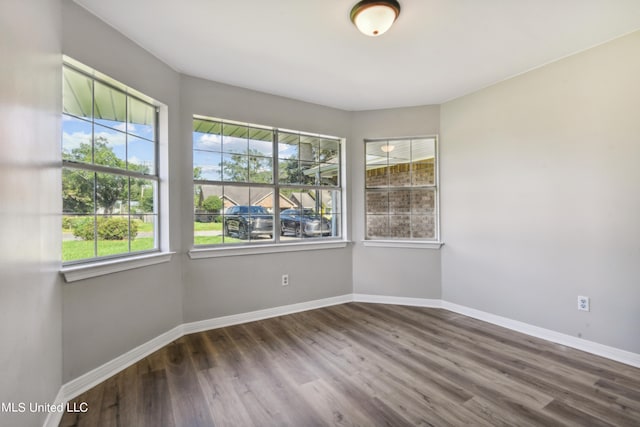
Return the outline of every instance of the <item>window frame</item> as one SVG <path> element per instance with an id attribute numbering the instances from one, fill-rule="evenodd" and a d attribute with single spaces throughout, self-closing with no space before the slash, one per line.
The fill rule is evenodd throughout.
<path id="1" fill-rule="evenodd" d="M 94 221 L 93 257 L 62 261 L 62 272 L 68 282 L 120 271 L 170 261 L 172 253 L 162 249 L 165 244 L 162 231 L 163 219 L 162 195 L 164 188 L 161 167 L 162 154 L 160 129 L 162 105 L 148 96 L 67 56 L 63 56 L 62 70 L 68 69 L 91 80 L 91 117 L 82 117 L 62 111 L 60 117 L 68 117 L 82 122 L 91 127 L 91 144 L 92 156 L 91 163 L 64 158 L 64 147 L 62 143 L 62 128 L 60 151 L 62 155 L 61 170 L 65 169 L 89 173 L 94 175 L 93 192 L 93 212 L 80 216 L 92 217 Z M 153 212 L 141 214 L 154 216 L 153 237 L 153 248 L 133 251 L 131 239 L 127 239 L 127 252 L 98 256 L 97 219 L 103 215 L 97 213 L 98 208 L 96 198 L 97 174 L 106 174 L 126 178 L 127 188 L 127 204 L 131 203 L 131 180 L 153 181 Z M 95 138 L 96 126 L 105 127 L 95 117 L 96 83 L 124 95 L 125 109 L 125 129 L 115 129 L 107 126 L 108 130 L 122 133 L 128 140 L 133 137 L 153 144 L 153 169 L 148 173 L 129 169 L 129 145 L 128 141 L 125 150 L 125 160 L 126 168 L 104 165 L 95 162 Z M 152 108 L 154 113 L 153 140 L 129 130 L 128 126 L 131 100 Z M 130 229 L 133 216 L 129 207 L 126 215 L 119 215 L 128 219 Z M 62 208 L 62 216 L 68 215 Z"/>
<path id="2" fill-rule="evenodd" d="M 438 249 L 443 245 L 440 232 L 440 174 L 439 135 L 435 134 L 430 135 L 378 138 L 365 138 L 363 141 L 364 157 L 363 208 L 364 212 L 363 235 L 364 237 L 362 242 L 364 246 L 379 247 L 416 248 Z M 388 191 L 401 189 L 412 190 L 418 188 L 431 188 L 434 192 L 434 207 L 433 211 L 434 219 L 434 238 L 397 237 L 378 237 L 370 238 L 368 235 L 368 221 L 367 192 L 370 190 L 378 190 L 382 188 Z M 412 141 L 422 139 L 432 139 L 434 144 L 434 184 L 417 186 L 412 183 L 408 186 L 393 186 L 388 184 L 384 187 L 371 187 L 367 186 L 367 169 L 368 165 L 367 154 L 367 144 L 385 142 L 389 143 L 393 141 Z M 411 157 L 408 162 L 413 165 L 413 157 Z"/>
<path id="3" fill-rule="evenodd" d="M 271 189 L 273 195 L 272 208 L 273 223 L 272 228 L 273 236 L 269 240 L 263 241 L 250 239 L 245 242 L 200 244 L 196 244 L 196 230 L 192 232 L 192 248 L 189 252 L 190 257 L 195 259 L 221 256 L 240 255 L 270 252 L 287 252 L 291 250 L 320 249 L 346 246 L 346 193 L 344 160 L 345 156 L 345 138 L 321 134 L 262 125 L 194 114 L 192 118 L 192 124 L 195 120 L 214 122 L 223 126 L 227 124 L 246 127 L 249 131 L 254 129 L 265 130 L 271 133 L 272 150 L 269 158 L 272 164 L 271 181 L 267 183 L 253 182 L 249 179 L 245 181 L 237 181 L 225 180 L 223 171 L 218 179 L 198 179 L 194 178 L 192 182 L 194 190 L 196 185 L 209 186 L 226 186 Z M 282 189 L 292 190 L 301 192 L 312 191 L 337 191 L 339 199 L 339 212 L 335 213 L 338 217 L 338 235 L 298 238 L 290 241 L 281 239 L 280 198 Z M 294 134 L 300 137 L 320 138 L 335 141 L 337 145 L 338 169 L 336 176 L 337 185 L 322 185 L 319 180 L 314 184 L 308 184 L 288 183 L 280 181 L 280 162 L 286 159 L 280 158 L 279 143 L 279 136 L 283 133 Z M 203 151 L 193 146 L 193 135 L 197 132 L 192 129 L 192 155 L 197 151 Z M 194 223 L 196 214 L 195 203 L 192 199 L 192 216 Z M 192 169 L 195 169 L 195 158 L 192 157 Z M 228 209 L 223 206 L 221 216 Z M 227 153 L 221 151 L 221 160 Z M 221 138 L 224 132 L 222 127 L 220 131 Z M 318 160 L 317 165 L 324 163 Z"/>

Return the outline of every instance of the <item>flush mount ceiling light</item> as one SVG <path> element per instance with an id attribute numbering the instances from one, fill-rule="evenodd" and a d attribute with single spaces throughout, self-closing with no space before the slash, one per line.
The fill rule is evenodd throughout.
<path id="1" fill-rule="evenodd" d="M 362 0 L 355 5 L 352 9 L 350 15 L 351 20 L 358 29 L 365 35 L 374 37 L 385 33 L 392 25 L 400 14 L 400 4 L 395 0 L 384 0 L 380 1 L 372 0 Z"/>
<path id="2" fill-rule="evenodd" d="M 381 150 L 386 153 L 392 152 L 395 148 L 393 145 L 389 144 L 381 146 Z"/>

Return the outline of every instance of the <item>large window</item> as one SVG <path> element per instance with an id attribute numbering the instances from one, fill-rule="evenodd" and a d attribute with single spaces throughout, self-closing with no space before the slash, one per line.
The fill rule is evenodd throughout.
<path id="1" fill-rule="evenodd" d="M 366 140 L 366 171 L 365 182 L 366 204 L 366 238 L 370 240 L 414 240 L 439 241 L 438 224 L 438 198 L 437 141 L 436 136 L 406 139 Z"/>
<path id="2" fill-rule="evenodd" d="M 63 262 L 70 263 L 109 257 L 125 256 L 130 254 L 158 250 L 158 165 L 157 108 L 141 96 L 132 96 L 132 90 L 112 80 L 95 78 L 94 74 L 65 64 L 63 72 L 62 156 L 63 160 L 62 181 L 63 213 Z"/>
<path id="3" fill-rule="evenodd" d="M 341 140 L 336 138 L 201 117 L 195 117 L 193 123 L 194 223 L 194 245 L 226 245 L 291 242 L 313 239 L 319 240 L 340 237 L 342 225 L 341 154 Z"/>

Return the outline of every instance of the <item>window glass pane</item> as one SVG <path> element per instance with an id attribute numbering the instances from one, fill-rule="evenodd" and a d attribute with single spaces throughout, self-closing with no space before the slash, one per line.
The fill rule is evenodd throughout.
<path id="1" fill-rule="evenodd" d="M 223 152 L 227 153 L 248 154 L 248 128 L 245 126 L 224 123 L 222 126 L 222 140 Z"/>
<path id="2" fill-rule="evenodd" d="M 373 214 L 389 214 L 389 193 L 386 191 L 377 191 L 368 190 L 366 193 L 366 212 Z"/>
<path id="3" fill-rule="evenodd" d="M 387 149 L 388 145 L 387 141 L 374 141 L 366 143 L 366 167 L 365 186 L 368 188 L 385 186 L 389 186 L 388 173 L 388 152 L 382 151 Z"/>
<path id="4" fill-rule="evenodd" d="M 388 149 L 393 149 L 388 153 L 389 159 L 389 186 L 411 186 L 411 142 L 407 140 L 389 141 Z"/>
<path id="5" fill-rule="evenodd" d="M 393 148 L 389 148 L 390 145 L 388 141 L 372 141 L 366 143 L 366 161 L 367 165 L 381 165 L 386 166 L 388 162 L 388 153 Z"/>
<path id="6" fill-rule="evenodd" d="M 317 161 L 321 163 L 339 163 L 339 142 L 335 140 L 327 139 L 320 139 L 319 142 L 317 154 Z"/>
<path id="7" fill-rule="evenodd" d="M 249 154 L 256 155 L 268 157 L 273 157 L 273 130 L 250 128 L 249 131 Z"/>
<path id="8" fill-rule="evenodd" d="M 92 123 L 82 120 L 64 114 L 62 117 L 62 155 L 63 159 L 88 163 L 92 163 Z"/>
<path id="9" fill-rule="evenodd" d="M 222 138 L 220 134 L 193 132 L 193 146 L 194 150 L 204 150 L 215 151 L 222 152 Z"/>
<path id="10" fill-rule="evenodd" d="M 220 181 L 222 178 L 222 153 L 195 150 L 193 152 L 194 179 L 199 180 L 205 180 Z"/>
<path id="11" fill-rule="evenodd" d="M 325 216 L 330 222 L 331 223 L 332 235 L 334 237 L 341 237 L 342 235 L 342 213 L 335 213 L 337 214 L 333 214 L 325 215 Z"/>
<path id="12" fill-rule="evenodd" d="M 428 213 L 433 214 L 435 211 L 435 189 L 415 189 L 412 191 L 411 206 L 411 212 L 414 214 L 421 214 Z"/>
<path id="13" fill-rule="evenodd" d="M 79 117 L 90 119 L 93 117 L 93 96 L 92 79 L 84 75 L 64 66 L 63 71 L 63 112 Z"/>
<path id="14" fill-rule="evenodd" d="M 305 191 L 284 188 L 280 190 L 280 232 L 282 241 L 287 241 L 295 239 L 338 236 L 340 228 L 339 223 L 340 194 L 336 191 L 304 190 Z"/>
<path id="15" fill-rule="evenodd" d="M 96 212 L 102 215 L 109 215 L 121 212 L 124 204 L 125 210 L 128 203 L 129 186 L 127 177 L 122 175 L 103 173 L 96 173 L 96 203 L 97 207 Z"/>
<path id="16" fill-rule="evenodd" d="M 63 220 L 62 247 L 62 261 L 66 262 L 95 257 L 95 219 L 93 215 L 64 215 Z"/>
<path id="17" fill-rule="evenodd" d="M 425 214 L 423 215 L 412 215 L 411 224 L 412 222 L 412 238 L 436 239 L 435 230 L 435 216 L 432 214 Z"/>
<path id="18" fill-rule="evenodd" d="M 389 232 L 388 236 L 392 238 L 407 238 L 411 237 L 411 219 L 410 215 L 389 215 Z"/>
<path id="19" fill-rule="evenodd" d="M 376 165 L 374 166 L 367 166 L 366 174 L 365 183 L 366 188 L 387 187 L 389 184 L 389 168 L 385 165 Z"/>
<path id="20" fill-rule="evenodd" d="M 137 99 L 129 97 L 128 120 L 128 124 L 127 129 L 128 133 L 133 134 L 151 141 L 155 141 L 156 113 L 156 108 Z"/>
<path id="21" fill-rule="evenodd" d="M 210 245 L 223 243 L 222 227 L 225 204 L 225 200 L 223 194 L 222 186 L 218 185 L 206 185 L 196 184 L 194 187 L 194 245 Z M 236 241 L 238 240 L 229 237 L 229 240 Z"/>
<path id="22" fill-rule="evenodd" d="M 320 208 L 322 209 L 322 213 L 341 213 L 342 211 L 341 205 L 342 199 L 342 194 L 340 190 L 319 190 L 318 192 L 320 196 Z"/>
<path id="23" fill-rule="evenodd" d="M 126 215 L 97 215 L 97 232 L 98 236 L 97 245 L 97 257 L 105 256 L 116 255 L 130 252 L 129 245 L 130 228 L 129 217 Z"/>
<path id="24" fill-rule="evenodd" d="M 280 159 L 292 159 L 299 160 L 299 135 L 285 132 L 279 132 L 278 135 L 278 155 Z"/>
<path id="25" fill-rule="evenodd" d="M 342 194 L 340 190 L 320 190 L 317 192 L 318 196 L 318 203 L 317 212 L 328 221 L 331 232 L 328 236 L 337 237 L 341 236 L 341 221 L 342 207 L 341 209 Z"/>
<path id="26" fill-rule="evenodd" d="M 381 215 L 369 214 L 366 216 L 367 222 L 367 237 L 372 239 L 387 238 L 389 235 L 389 215 Z"/>
<path id="27" fill-rule="evenodd" d="M 147 174 L 155 174 L 155 143 L 151 141 L 133 136 L 129 135 L 127 136 L 128 142 L 127 152 L 128 160 L 128 169 Z"/>
<path id="28" fill-rule="evenodd" d="M 340 171 L 339 164 L 335 163 L 323 163 L 319 165 L 320 169 L 319 178 L 319 185 L 326 186 L 339 186 L 339 173 Z"/>
<path id="29" fill-rule="evenodd" d="M 224 185 L 223 190 L 223 196 L 228 206 L 225 210 L 223 218 L 223 231 L 225 238 L 225 243 L 235 243 L 239 240 L 244 241 L 254 240 L 259 241 L 273 240 L 273 189 L 269 187 L 250 187 L 228 186 Z M 227 240 L 227 236 L 238 240 Z"/>
<path id="30" fill-rule="evenodd" d="M 224 181 L 237 182 L 249 182 L 249 157 L 245 155 L 235 154 L 225 154 L 222 155 L 222 177 Z"/>
<path id="31" fill-rule="evenodd" d="M 319 180 L 319 165 L 315 163 L 311 162 L 300 161 L 300 170 L 301 184 L 310 185 L 314 185 L 318 184 Z"/>
<path id="32" fill-rule="evenodd" d="M 299 150 L 299 156 L 300 160 L 307 162 L 317 162 L 318 148 L 318 138 L 314 137 L 301 135 L 300 137 Z"/>
<path id="33" fill-rule="evenodd" d="M 119 91 L 101 83 L 95 80 L 94 87 L 94 118 L 95 122 L 121 131 L 126 131 L 126 95 Z"/>
<path id="34" fill-rule="evenodd" d="M 304 181 L 304 177 L 300 168 L 299 160 L 295 159 L 279 159 L 279 182 L 286 184 L 299 184 Z"/>
<path id="35" fill-rule="evenodd" d="M 222 126 L 220 122 L 216 121 L 207 120 L 201 119 L 195 119 L 194 117 L 193 124 L 193 129 L 194 133 L 217 134 L 221 133 Z"/>
<path id="36" fill-rule="evenodd" d="M 130 178 L 129 212 L 133 215 L 137 215 L 139 219 L 144 220 L 144 215 L 152 215 L 158 212 L 156 204 L 157 196 L 157 182 L 153 180 L 149 180 L 137 178 Z"/>
<path id="37" fill-rule="evenodd" d="M 435 138 L 425 138 L 423 139 L 417 139 L 412 141 L 412 171 L 413 185 L 435 185 Z"/>
<path id="38" fill-rule="evenodd" d="M 130 239 L 131 252 L 147 251 L 156 249 L 155 234 L 157 219 L 157 215 L 146 214 L 144 215 L 131 216 L 131 227 L 132 231 Z"/>
<path id="39" fill-rule="evenodd" d="M 95 125 L 94 130 L 94 163 L 100 165 L 123 169 L 126 169 L 126 134 L 100 125 Z"/>
<path id="40" fill-rule="evenodd" d="M 388 192 L 389 198 L 389 214 L 397 214 L 404 213 L 409 214 L 411 211 L 411 192 L 408 188 L 407 190 L 393 190 Z"/>
<path id="41" fill-rule="evenodd" d="M 433 158 L 431 158 L 412 162 L 412 171 L 413 185 L 417 186 L 426 185 L 435 185 L 435 163 Z"/>
<path id="42" fill-rule="evenodd" d="M 255 183 L 273 183 L 273 167 L 272 158 L 255 156 L 250 156 L 248 160 L 249 162 L 249 178 L 250 182 Z"/>
<path id="43" fill-rule="evenodd" d="M 95 187 L 94 178 L 94 172 L 79 169 L 63 167 L 62 172 L 62 184 L 63 214 L 94 214 L 94 191 Z"/>

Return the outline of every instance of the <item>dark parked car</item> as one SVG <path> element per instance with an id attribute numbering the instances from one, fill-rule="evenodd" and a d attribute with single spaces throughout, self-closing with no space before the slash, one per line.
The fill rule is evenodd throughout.
<path id="1" fill-rule="evenodd" d="M 234 235 L 241 239 L 246 239 L 255 237 L 261 235 L 268 235 L 271 239 L 273 236 L 273 216 L 263 206 L 246 206 L 240 205 L 227 208 L 225 212 L 223 223 L 223 231 L 226 236 L 230 236 Z"/>
<path id="2" fill-rule="evenodd" d="M 331 235 L 331 224 L 327 219 L 316 213 L 311 209 L 287 209 L 280 212 L 281 231 L 281 235 L 285 235 L 285 233 L 290 233 L 300 237 L 310 236 L 308 237 Z"/>

